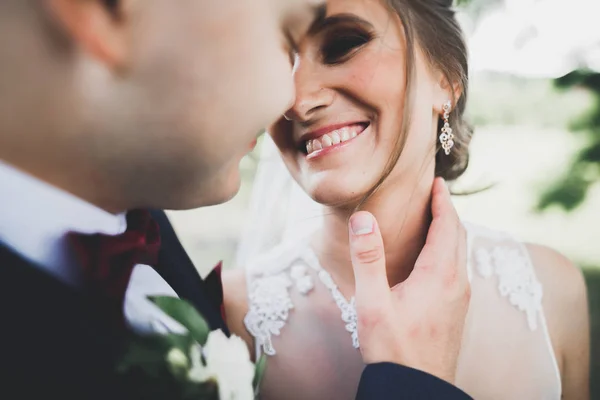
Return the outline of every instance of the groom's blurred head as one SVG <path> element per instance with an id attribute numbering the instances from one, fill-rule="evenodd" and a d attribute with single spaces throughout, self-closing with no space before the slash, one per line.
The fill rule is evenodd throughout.
<path id="1" fill-rule="evenodd" d="M 133 207 L 188 208 L 222 202 L 234 195 L 239 187 L 238 165 L 260 131 L 290 107 L 293 97 L 290 56 L 294 43 L 308 28 L 316 16 L 319 0 L 1 0 L 0 13 L 0 158 L 105 208 L 116 211 Z"/>

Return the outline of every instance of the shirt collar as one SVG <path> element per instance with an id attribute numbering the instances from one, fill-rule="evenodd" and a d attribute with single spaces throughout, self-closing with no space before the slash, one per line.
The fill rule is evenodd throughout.
<path id="1" fill-rule="evenodd" d="M 39 264 L 49 267 L 53 271 L 67 268 L 63 264 L 69 264 L 64 237 L 69 232 L 77 232 L 85 234 L 95 234 L 118 235 L 126 231 L 126 221 L 125 214 L 113 215 L 73 195 L 55 187 L 0 161 L 0 185 L 2 192 L 0 199 L 0 241 L 8 245 L 22 255 Z M 63 271 L 57 274 L 62 278 L 71 274 Z"/>

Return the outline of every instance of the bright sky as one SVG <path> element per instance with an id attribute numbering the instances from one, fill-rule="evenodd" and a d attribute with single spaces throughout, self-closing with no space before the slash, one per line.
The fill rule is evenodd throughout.
<path id="1" fill-rule="evenodd" d="M 490 71 L 510 73 L 534 77 L 557 77 L 569 72 L 575 68 L 585 66 L 600 71 L 600 0 L 505 0 L 504 6 L 482 17 L 475 28 L 468 33 L 472 72 Z"/>

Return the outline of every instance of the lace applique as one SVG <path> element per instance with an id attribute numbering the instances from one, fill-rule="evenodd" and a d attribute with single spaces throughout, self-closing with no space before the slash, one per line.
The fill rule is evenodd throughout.
<path id="1" fill-rule="evenodd" d="M 314 283 L 312 277 L 308 274 L 306 265 L 301 264 L 295 264 L 291 269 L 290 275 L 294 282 L 297 290 L 303 295 L 307 295 L 314 287 Z"/>
<path id="2" fill-rule="evenodd" d="M 265 354 L 270 355 L 275 355 L 276 353 L 272 343 L 272 335 L 279 335 L 288 318 L 290 310 L 294 308 L 288 289 L 292 286 L 292 282 L 285 272 L 274 275 L 259 277 L 252 282 L 250 286 L 249 297 L 249 310 L 244 319 L 245 326 L 255 339 L 257 346 L 261 347 Z"/>
<path id="3" fill-rule="evenodd" d="M 276 354 L 272 341 L 272 335 L 279 336 L 289 317 L 289 313 L 294 307 L 289 291 L 293 285 L 303 295 L 307 295 L 314 287 L 313 279 L 309 274 L 306 266 L 299 262 L 290 267 L 289 274 L 287 269 L 271 275 L 262 275 L 253 280 L 250 286 L 249 297 L 249 310 L 244 319 L 245 326 L 254 338 L 264 353 L 271 356 Z"/>
<path id="4" fill-rule="evenodd" d="M 484 249 L 479 249 L 476 253 L 475 257 L 476 259 L 476 263 L 478 271 L 482 277 L 487 278 L 491 277 L 494 272 L 494 267 L 492 264 L 492 258 L 490 252 Z"/>
<path id="5" fill-rule="evenodd" d="M 537 329 L 538 323 L 538 313 L 542 311 L 542 286 L 535 276 L 534 270 L 527 255 L 522 252 L 527 251 L 519 247 L 497 246 L 491 250 L 485 249 L 478 249 L 475 255 L 477 270 L 482 277 L 487 278 L 496 275 L 499 282 L 499 290 L 501 295 L 508 298 L 510 303 L 526 313 L 529 327 L 532 331 Z"/>

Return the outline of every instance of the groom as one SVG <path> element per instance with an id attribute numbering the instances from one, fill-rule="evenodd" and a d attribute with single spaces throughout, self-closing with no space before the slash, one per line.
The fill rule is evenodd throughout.
<path id="1" fill-rule="evenodd" d="M 113 368 L 122 344 L 120 321 L 141 332 L 164 328 L 166 324 L 144 300 L 147 294 L 175 294 L 193 303 L 208 319 L 212 327 L 226 330 L 219 311 L 222 295 L 217 275 L 201 281 L 163 213 L 148 209 L 185 209 L 221 203 L 233 197 L 239 186 L 238 162 L 251 148 L 258 132 L 283 113 L 294 97 L 288 52 L 324 10 L 319 0 L 3 0 L 0 4 L 0 181 L 2 190 L 0 216 L 0 397 L 14 399 L 49 398 L 104 399 L 124 398 L 123 385 Z M 367 364 L 358 396 L 362 398 L 469 398 L 434 375 L 452 381 L 468 292 L 464 279 L 458 241 L 440 239 L 456 236 L 457 221 L 442 184 L 438 182 L 434 200 L 434 222 L 419 276 L 407 285 L 403 296 L 370 298 L 359 293 L 387 292 L 381 239 L 371 215 L 360 213 L 352 218 L 351 227 L 363 356 Z M 124 306 L 125 322 L 112 319 L 113 306 Z M 443 290 L 428 290 L 440 277 L 444 277 Z M 431 375 L 396 364 L 410 365 Z M 410 314 L 397 314 L 405 308 L 412 310 Z M 136 247 L 143 242 L 144 254 Z"/>

